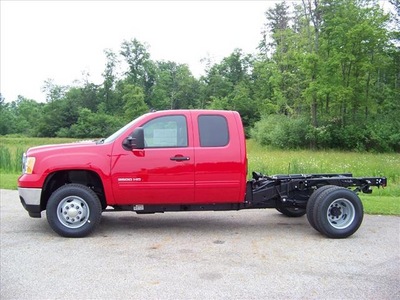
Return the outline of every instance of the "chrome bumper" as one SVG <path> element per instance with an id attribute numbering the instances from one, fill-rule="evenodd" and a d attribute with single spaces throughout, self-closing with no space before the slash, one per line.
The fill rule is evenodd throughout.
<path id="1" fill-rule="evenodd" d="M 21 202 L 23 206 L 28 212 L 31 217 L 40 218 L 41 216 L 41 207 L 40 209 L 41 197 L 42 189 L 38 188 L 18 188 L 19 195 Z"/>

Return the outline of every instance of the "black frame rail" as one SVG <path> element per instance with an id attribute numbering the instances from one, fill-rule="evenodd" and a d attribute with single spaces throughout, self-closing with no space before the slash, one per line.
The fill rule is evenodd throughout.
<path id="1" fill-rule="evenodd" d="M 338 186 L 348 188 L 355 187 L 354 192 L 372 193 L 371 186 L 384 187 L 387 185 L 387 177 L 353 177 L 351 173 L 333 174 L 300 174 L 278 175 L 267 176 L 259 173 L 253 172 L 253 180 L 248 182 L 246 197 L 246 204 L 252 207 L 268 207 L 272 208 L 276 207 L 278 203 L 288 207 L 298 207 L 305 208 L 307 203 L 308 199 L 315 190 L 321 186 L 330 185 Z"/>

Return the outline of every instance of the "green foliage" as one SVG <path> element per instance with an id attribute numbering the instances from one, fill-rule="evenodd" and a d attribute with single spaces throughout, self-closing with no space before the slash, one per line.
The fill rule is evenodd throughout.
<path id="1" fill-rule="evenodd" d="M 150 110 L 144 101 L 144 95 L 143 91 L 140 87 L 130 84 L 124 85 L 124 95 L 122 96 L 124 112 L 124 118 L 127 123 L 132 120 Z"/>
<path id="2" fill-rule="evenodd" d="M 196 108 L 199 106 L 200 90 L 200 84 L 192 75 L 187 65 L 183 65 L 168 61 L 169 62 L 162 61 L 156 63 L 156 72 L 157 74 L 155 84 L 152 90 L 152 95 L 150 103 L 152 109 L 167 109 Z"/>
<path id="3" fill-rule="evenodd" d="M 380 193 L 376 189 L 372 195 L 360 194 L 359 196 L 363 203 L 364 209 L 364 213 L 369 214 L 395 215 L 400 215 L 400 197 L 378 196 L 374 195 Z"/>
<path id="4" fill-rule="evenodd" d="M 262 145 L 270 145 L 278 148 L 287 149 L 306 148 L 308 140 L 308 123 L 305 119 L 297 118 L 291 118 L 287 116 L 277 115 L 267 115 L 257 122 L 251 132 L 251 136 Z"/>
<path id="5" fill-rule="evenodd" d="M 12 133 L 19 133 L 27 135 L 36 135 L 35 127 L 33 126 L 42 115 L 43 105 L 33 100 L 27 99 L 21 96 L 18 96 L 17 100 L 10 103 L 4 103 L 4 99 L 0 104 L 0 134 L 4 135 Z"/>
<path id="6" fill-rule="evenodd" d="M 4 147 L 0 147 L 0 169 L 9 171 L 13 171 L 11 166 L 12 164 L 11 154 L 10 153 L 8 149 Z"/>
<path id="7" fill-rule="evenodd" d="M 252 86 L 252 78 L 251 74 L 254 62 L 252 56 L 244 55 L 240 49 L 235 49 L 231 55 L 223 59 L 221 63 L 215 64 L 208 70 L 206 76 L 202 78 L 206 84 L 205 89 L 206 96 L 208 97 L 208 103 L 207 108 L 214 109 L 236 110 L 241 114 L 244 125 L 248 130 L 258 119 L 260 115 L 257 103 L 256 103 Z"/>
<path id="8" fill-rule="evenodd" d="M 0 135 L 4 135 L 15 132 L 14 127 L 13 129 L 15 122 L 15 115 L 10 108 L 9 104 L 4 102 L 4 98 L 0 96 Z"/>
<path id="9" fill-rule="evenodd" d="M 22 165 L 21 166 L 21 161 L 22 155 L 24 151 L 22 148 L 17 148 L 12 150 L 4 146 L 0 146 L 0 168 L 1 172 L 13 173 L 21 171 Z"/>
<path id="10" fill-rule="evenodd" d="M 310 126 L 307 119 L 276 115 L 271 115 L 263 116 L 260 121 L 256 122 L 251 132 L 251 136 L 258 142 L 263 145 L 270 145 L 277 148 L 284 149 L 290 149 L 307 148 L 311 141 L 315 141 L 316 148 L 321 149 L 338 149 L 356 151 L 370 151 L 383 152 L 400 151 L 400 124 L 399 120 L 386 118 L 373 120 L 366 124 L 361 123 L 357 125 L 353 124 L 342 126 L 338 120 L 333 120 L 317 127 Z"/>
<path id="11" fill-rule="evenodd" d="M 65 128 L 60 129 L 57 133 L 57 137 L 66 137 L 89 138 L 95 138 L 106 137 L 110 135 L 121 127 L 124 123 L 104 113 L 94 113 L 86 108 L 82 108 L 79 112 L 78 122 L 72 125 L 69 130 Z"/>
<path id="12" fill-rule="evenodd" d="M 13 190 L 17 189 L 17 181 L 20 174 L 10 173 L 0 173 L 0 188 L 3 189 L 8 189 Z"/>
<path id="13" fill-rule="evenodd" d="M 293 7 L 283 2 L 277 2 L 275 7 L 265 11 L 265 23 L 256 56 L 246 54 L 240 49 L 234 49 L 232 53 L 217 62 L 206 60 L 205 75 L 198 79 L 193 76 L 187 65 L 169 61 L 155 61 L 151 59 L 148 45 L 136 39 L 122 41 L 119 51 L 105 50 L 106 63 L 104 67 L 102 84 L 94 84 L 87 73 L 72 86 L 59 86 L 50 79 L 45 81 L 43 89 L 47 96 L 45 104 L 21 97 L 8 104 L 0 95 L 0 135 L 21 134 L 29 136 L 64 137 L 93 137 L 104 136 L 116 127 L 151 109 L 181 109 L 190 108 L 236 110 L 241 114 L 247 135 L 251 131 L 253 136 L 260 142 L 282 148 L 342 149 L 347 150 L 386 152 L 400 151 L 400 127 L 398 117 L 400 113 L 400 75 L 399 21 L 398 5 L 393 0 L 394 9 L 390 15 L 380 8 L 375 0 L 326 0 L 322 1 L 304 0 L 294 3 Z"/>
<path id="14" fill-rule="evenodd" d="M 55 137 L 58 131 L 64 128 L 66 130 L 76 122 L 78 118 L 78 112 L 75 108 L 70 106 L 66 100 L 59 100 L 50 103 L 44 107 L 43 116 L 39 120 L 37 126 L 38 136 L 47 137 Z"/>
<path id="15" fill-rule="evenodd" d="M 35 138 L 23 136 L 18 136 L 15 135 L 11 136 L 0 136 L 0 174 L 16 173 L 20 173 L 22 166 L 22 156 L 25 151 L 30 147 L 43 145 L 50 144 L 58 144 L 70 142 L 75 142 L 77 139 L 43 138 Z"/>

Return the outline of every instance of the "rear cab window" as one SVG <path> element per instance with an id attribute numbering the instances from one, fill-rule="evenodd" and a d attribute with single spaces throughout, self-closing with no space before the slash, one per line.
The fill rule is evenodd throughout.
<path id="1" fill-rule="evenodd" d="M 198 118 L 200 145 L 202 147 L 223 147 L 229 144 L 229 134 L 228 123 L 225 117 L 221 115 L 199 115 Z"/>

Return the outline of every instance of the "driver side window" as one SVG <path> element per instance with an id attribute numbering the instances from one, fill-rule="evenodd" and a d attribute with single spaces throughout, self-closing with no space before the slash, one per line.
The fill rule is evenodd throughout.
<path id="1" fill-rule="evenodd" d="M 166 116 L 157 118 L 150 121 L 143 126 L 144 131 L 145 147 L 148 148 L 159 148 L 182 147 L 188 147 L 187 129 L 187 125 L 186 118 L 180 115 L 174 116 Z"/>

